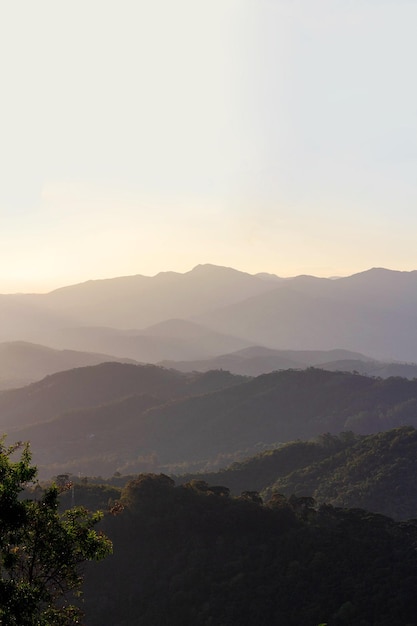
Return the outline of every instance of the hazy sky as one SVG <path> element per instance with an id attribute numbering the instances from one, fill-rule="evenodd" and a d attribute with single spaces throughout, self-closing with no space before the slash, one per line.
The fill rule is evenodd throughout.
<path id="1" fill-rule="evenodd" d="M 417 4 L 416 0 L 39 0 L 2 1 L 0 11 L 0 59 L 1 81 L 0 118 L 0 291 L 44 290 L 87 279 L 140 273 L 150 275 L 165 270 L 187 271 L 199 263 L 215 263 L 251 272 L 266 271 L 285 276 L 306 273 L 326 276 L 348 274 L 375 266 L 417 270 L 417 82 L 414 75 L 417 56 Z"/>

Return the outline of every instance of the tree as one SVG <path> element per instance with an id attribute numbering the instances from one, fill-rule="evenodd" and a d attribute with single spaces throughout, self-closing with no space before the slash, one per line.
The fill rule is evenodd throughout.
<path id="1" fill-rule="evenodd" d="M 56 484 L 45 490 L 39 499 L 22 499 L 19 495 L 26 486 L 35 482 L 37 470 L 31 463 L 29 445 L 20 443 L 5 447 L 4 438 L 0 442 L 0 623 L 5 626 L 38 626 L 45 625 L 67 626 L 79 623 L 81 612 L 72 602 L 79 592 L 82 581 L 81 567 L 86 561 L 103 558 L 111 552 L 112 544 L 104 534 L 96 531 L 94 527 L 101 518 L 101 513 L 91 513 L 82 507 L 75 507 L 60 515 L 58 509 L 59 491 Z"/>

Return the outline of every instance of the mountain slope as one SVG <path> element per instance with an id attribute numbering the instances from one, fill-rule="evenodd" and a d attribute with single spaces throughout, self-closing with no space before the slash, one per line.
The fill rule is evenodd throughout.
<path id="1" fill-rule="evenodd" d="M 200 322 L 219 332 L 232 332 L 249 340 L 269 347 L 295 349 L 331 349 L 337 346 L 368 354 L 375 358 L 410 361 L 417 360 L 417 338 L 413 331 L 417 318 L 417 272 L 396 272 L 378 269 L 335 280 L 300 277 L 285 281 L 266 293 L 251 297 L 242 302 L 225 306 L 196 318 Z"/>
<path id="2" fill-rule="evenodd" d="M 316 626 L 325 623 L 331 625 L 386 626 L 414 624 L 417 610 L 417 598 L 414 591 L 417 565 L 415 523 L 399 524 L 385 517 L 358 510 L 340 510 L 329 506 L 316 509 L 304 501 L 283 498 L 264 507 L 246 498 L 232 498 L 223 490 L 196 482 L 185 486 L 176 486 L 167 476 L 142 475 L 128 485 L 121 496 L 125 508 L 120 515 L 106 515 L 102 528 L 114 542 L 113 556 L 87 569 L 85 596 L 86 622 L 92 626 L 142 624 L 148 626 L 191 626 L 212 624 L 251 626 L 256 625 Z"/>
<path id="3" fill-rule="evenodd" d="M 10 430 L 35 422 L 47 420 L 66 411 L 105 404 L 132 394 L 146 393 L 151 394 L 155 392 L 163 399 L 179 394 L 178 390 L 185 381 L 184 375 L 174 371 L 156 367 L 115 363 L 104 363 L 99 365 L 63 371 L 47 377 L 40 381 L 19 389 L 0 392 L 0 428 Z"/>
<path id="4" fill-rule="evenodd" d="M 387 378 L 396 376 L 411 379 L 417 378 L 417 364 L 394 362 L 389 363 L 370 358 L 362 354 L 339 349 L 323 351 L 317 350 L 280 350 L 256 346 L 252 346 L 235 352 L 206 359 L 181 361 L 162 360 L 158 364 L 162 366 L 176 369 L 183 372 L 198 371 L 204 372 L 213 369 L 222 369 L 227 370 L 234 374 L 249 376 L 258 376 L 262 374 L 284 369 L 303 369 L 309 367 L 317 367 L 331 371 L 341 371 L 358 373 L 368 376 Z"/>
<path id="5" fill-rule="evenodd" d="M 61 372 L 48 376 L 42 380 L 19 389 L 0 391 L 0 428 L 10 431 L 38 422 L 44 422 L 69 411 L 73 412 L 81 409 L 96 408 L 100 409 L 111 403 L 133 396 L 149 395 L 155 396 L 161 404 L 174 399 L 209 393 L 241 384 L 246 378 L 234 376 L 227 372 L 215 372 L 186 374 L 152 365 L 133 365 L 116 362 L 112 363 L 107 362 L 95 366 L 83 367 Z M 117 412 L 114 412 L 114 427 L 118 429 Z"/>
<path id="6" fill-rule="evenodd" d="M 166 360 L 159 362 L 161 366 L 173 368 L 183 372 L 196 371 L 207 371 L 213 369 L 224 369 L 236 374 L 251 376 L 255 376 L 283 369 L 302 369 L 313 366 L 320 367 L 324 369 L 340 369 L 346 371 L 358 370 L 365 374 L 375 361 L 361 354 L 338 349 L 325 351 L 315 350 L 308 351 L 294 350 L 281 350 L 254 346 L 212 358 L 190 361 L 172 361 Z M 337 364 L 351 361 L 356 364 L 360 363 L 360 367 L 337 367 Z"/>
<path id="7" fill-rule="evenodd" d="M 88 327 L 60 329 L 52 333 L 48 333 L 43 337 L 44 341 L 54 345 L 64 345 L 76 350 L 85 349 L 109 353 L 121 357 L 134 359 L 141 362 L 152 363 L 169 359 L 177 359 L 208 358 L 221 353 L 225 350 L 236 350 L 251 345 L 249 341 L 230 335 L 222 334 L 190 321 L 175 319 L 164 321 L 141 330 L 135 329 L 121 329 L 106 327 Z"/>
<path id="8" fill-rule="evenodd" d="M 3 387 L 10 386 L 18 387 L 41 379 L 50 374 L 65 370 L 107 362 L 115 361 L 134 362 L 127 359 L 123 359 L 110 355 L 68 350 L 57 350 L 27 342 L 0 342 L 0 383 Z"/>
<path id="9" fill-rule="evenodd" d="M 79 341 L 75 346 L 69 329 L 108 327 L 114 331 L 136 329 L 138 346 L 134 354 L 117 352 L 117 356 L 125 356 L 141 360 L 183 359 L 207 358 L 210 354 L 192 351 L 192 342 L 184 336 L 177 342 L 178 338 L 170 334 L 165 355 L 158 347 L 159 336 L 146 330 L 151 326 L 178 319 L 199 323 L 213 331 L 252 344 L 278 349 L 305 350 L 328 350 L 337 347 L 366 354 L 385 361 L 417 361 L 417 337 L 414 331 L 417 319 L 417 272 L 400 272 L 376 268 L 346 278 L 330 279 L 301 276 L 290 279 L 248 274 L 229 268 L 203 265 L 183 274 L 168 272 L 152 277 L 134 276 L 88 282 L 59 289 L 47 294 L 20 294 L 0 296 L 0 341 L 26 340 L 54 347 L 78 349 L 115 354 L 107 345 L 87 345 Z M 216 349 L 217 355 L 246 346 L 242 344 Z M 142 341 L 142 356 L 138 351 Z"/>
<path id="10" fill-rule="evenodd" d="M 289 442 L 274 450 L 269 450 L 217 472 L 182 475 L 177 480 L 181 483 L 196 479 L 227 486 L 236 496 L 245 490 L 261 492 L 267 501 L 276 491 L 287 496 L 312 497 L 320 504 L 327 503 L 334 506 L 359 507 L 399 519 L 417 518 L 417 484 L 415 480 L 417 469 L 417 430 L 411 426 L 404 426 L 367 436 L 355 435 L 351 432 L 335 436 L 324 434 L 313 440 Z"/>
<path id="11" fill-rule="evenodd" d="M 42 301 L 44 307 L 59 314 L 65 314 L 84 321 L 80 325 L 91 326 L 108 326 L 118 328 L 141 328 L 173 318 L 186 318 L 223 305 L 237 302 L 252 295 L 259 294 L 275 286 L 276 282 L 262 279 L 233 269 L 208 265 L 201 265 L 186 273 L 165 272 L 152 277 L 134 276 L 88 282 L 59 289 L 44 295 Z"/>
<path id="12" fill-rule="evenodd" d="M 59 465 L 62 472 L 70 462 L 72 472 L 77 461 L 79 471 L 92 474 L 93 458 L 101 472 L 108 475 L 122 468 L 124 472 L 143 471 L 143 460 L 154 456 L 154 468 L 159 467 L 161 471 L 184 472 L 189 468 L 209 466 L 216 467 L 286 441 L 310 438 L 325 432 L 338 433 L 346 429 L 365 434 L 389 429 L 404 424 L 417 425 L 417 381 L 398 379 L 379 380 L 352 374 L 312 369 L 301 371 L 283 371 L 244 381 L 226 372 L 187 375 L 151 367 L 139 368 L 113 383 L 114 371 L 136 366 L 106 364 L 104 375 L 99 371 L 101 367 L 71 371 L 67 385 L 64 378 L 48 392 L 48 378 L 37 387 L 31 386 L 18 392 L 0 395 L 0 410 L 3 417 L 3 429 L 8 428 L 14 438 L 33 441 L 34 458 L 39 465 L 43 459 Z M 140 405 L 143 395 L 156 397 L 149 406 Z M 42 446 L 42 459 L 36 456 L 38 446 Z M 71 450 L 61 448 L 69 440 L 72 445 Z M 96 436 L 90 439 L 86 449 L 86 438 L 90 433 Z M 100 419 L 104 429 L 99 430 Z"/>
<path id="13" fill-rule="evenodd" d="M 313 496 L 319 502 L 327 502 L 336 506 L 364 508 L 400 519 L 417 518 L 417 484 L 415 478 L 417 470 L 417 431 L 411 427 L 403 427 L 361 438 L 353 445 L 339 451 L 335 449 L 329 457 L 319 462 L 279 478 L 270 486 L 269 494 L 273 489 L 288 494 Z"/>

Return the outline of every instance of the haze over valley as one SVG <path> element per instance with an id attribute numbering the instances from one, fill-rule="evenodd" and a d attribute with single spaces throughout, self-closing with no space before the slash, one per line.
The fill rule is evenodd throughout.
<path id="1" fill-rule="evenodd" d="M 205 359 L 255 346 L 278 350 L 328 350 L 341 349 L 364 354 L 372 360 L 417 362 L 417 342 L 414 338 L 413 328 L 417 315 L 417 273 L 376 268 L 338 279 L 328 279 L 306 276 L 284 279 L 269 275 L 252 275 L 229 268 L 201 264 L 187 273 L 167 272 L 152 277 L 134 276 L 88 282 L 66 287 L 44 294 L 2 295 L 0 299 L 1 337 L 3 342 L 26 341 L 60 349 L 91 351 L 147 362 Z"/>
<path id="2" fill-rule="evenodd" d="M 265 274 L 252 275 L 230 268 L 201 264 L 185 274 L 169 272 L 152 277 L 135 276 L 88 282 L 61 288 L 46 294 L 2 295 L 2 321 L 1 365 L 0 424 L 13 438 L 31 441 L 34 457 L 43 478 L 65 472 L 109 476 L 115 472 L 164 471 L 168 473 L 218 467 L 288 441 L 347 430 L 367 434 L 406 424 L 414 425 L 414 411 L 417 346 L 413 331 L 417 313 L 417 273 L 375 268 L 349 277 L 328 279 L 303 276 L 287 279 Z M 313 414 L 295 408 L 310 384 L 323 397 L 323 405 Z M 409 387 L 399 385 L 400 396 L 384 395 L 392 376 L 410 378 Z M 381 391 L 385 400 L 360 399 L 364 384 Z M 332 408 L 328 389 L 342 383 Z M 352 386 L 359 385 L 357 398 L 351 407 Z M 295 396 L 291 401 L 285 398 L 293 384 Z M 348 390 L 348 405 L 342 391 L 344 383 Z"/>
<path id="3" fill-rule="evenodd" d="M 377 2 L 320 0 L 123 0 L 24 1 L 0 3 L 0 60 L 2 83 L 0 133 L 0 623 L 9 626 L 273 626 L 417 626 L 417 176 L 417 83 L 415 79 L 417 3 L 403 0 Z"/>

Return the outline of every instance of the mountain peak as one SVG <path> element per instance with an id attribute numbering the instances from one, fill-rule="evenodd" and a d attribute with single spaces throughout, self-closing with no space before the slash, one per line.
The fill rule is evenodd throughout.
<path id="1" fill-rule="evenodd" d="M 242 272 L 231 267 L 223 266 L 208 263 L 206 264 L 199 264 L 194 267 L 191 271 L 186 273 L 206 275 L 215 273 L 218 274 L 242 274 L 251 275 L 245 272 Z"/>
<path id="2" fill-rule="evenodd" d="M 394 270 L 381 267 L 374 267 L 369 269 L 344 278 L 342 281 L 348 281 L 352 283 L 361 284 L 359 283 L 378 285 L 389 283 L 401 284 L 405 281 L 407 282 L 412 279 L 417 275 L 417 270 L 408 271 Z"/>

